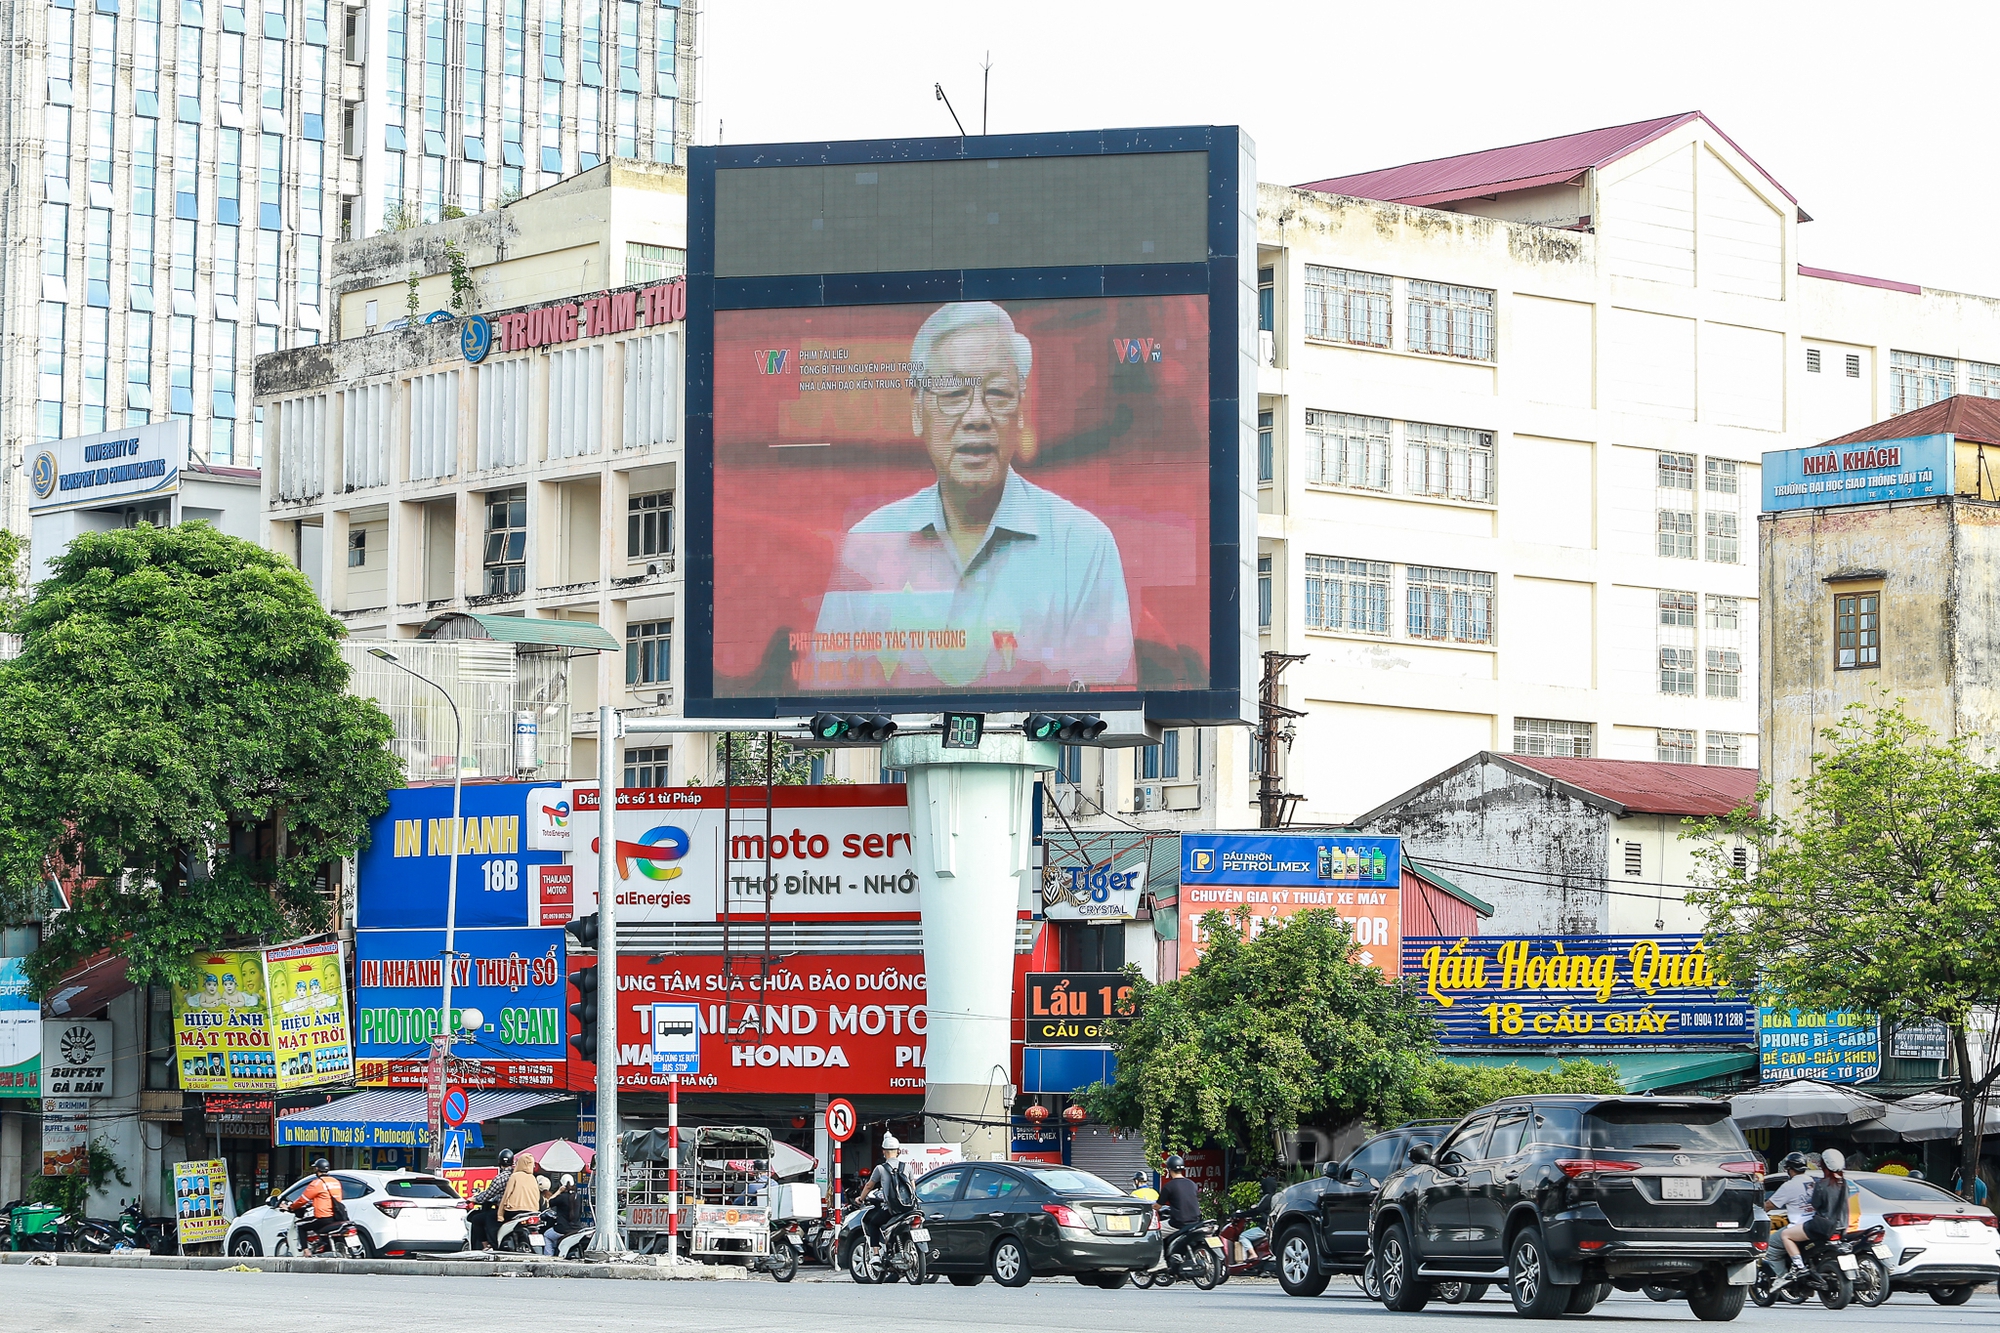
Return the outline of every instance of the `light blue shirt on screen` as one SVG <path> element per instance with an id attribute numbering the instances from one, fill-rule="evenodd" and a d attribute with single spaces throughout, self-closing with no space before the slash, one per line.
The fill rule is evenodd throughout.
<path id="1" fill-rule="evenodd" d="M 818 689 L 1132 688 L 1136 683 L 1130 604 L 1117 545 L 1108 527 L 1091 513 L 1009 471 L 1002 498 L 978 548 L 963 561 L 951 539 L 937 485 L 875 510 L 849 530 L 807 653 Z"/>

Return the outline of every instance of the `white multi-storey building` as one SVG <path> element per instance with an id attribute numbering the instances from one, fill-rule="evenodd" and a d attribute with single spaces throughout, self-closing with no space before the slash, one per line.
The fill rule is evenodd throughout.
<path id="1" fill-rule="evenodd" d="M 1799 264 L 1800 205 L 1704 116 L 1690 114 L 1287 188 L 1260 187 L 1265 365 L 1260 375 L 1260 606 L 1265 648 L 1307 655 L 1284 679 L 1287 705 L 1305 710 L 1286 767 L 1300 822 L 1345 820 L 1478 750 L 1757 766 L 1755 524 L 1762 452 L 1813 443 L 1955 391 L 2000 394 L 2000 304 Z M 1221 811 L 1224 826 L 1249 821 L 1246 808 Z"/>
<path id="2" fill-rule="evenodd" d="M 351 5 L 328 0 L 51 0 L 23 0 L 0 11 L 0 151 L 14 168 L 0 213 L 0 427 L 9 466 L 0 467 L 0 523 L 25 530 L 24 452 L 37 443 L 174 418 L 188 420 L 195 459 L 218 465 L 257 466 L 261 437 L 248 385 L 255 356 L 327 337 L 326 280 L 334 238 L 437 217 L 449 206 L 472 212 L 618 154 L 676 163 L 692 127 L 693 4 L 672 0 L 387 0 Z"/>

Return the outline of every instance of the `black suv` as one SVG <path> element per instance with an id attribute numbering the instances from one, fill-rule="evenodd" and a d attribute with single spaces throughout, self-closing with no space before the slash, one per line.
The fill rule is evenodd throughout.
<path id="1" fill-rule="evenodd" d="M 1747 1146 L 1725 1100 L 1553 1095 L 1506 1099 L 1469 1114 L 1435 1150 L 1419 1145 L 1410 1151 L 1411 1165 L 1384 1183 L 1371 1214 L 1370 1229 L 1383 1303 L 1394 1311 L 1422 1310 L 1443 1281 L 1506 1283 L 1518 1312 L 1538 1319 L 1588 1311 L 1612 1288 L 1663 1287 L 1684 1292 L 1696 1317 L 1729 1321 L 1739 1315 L 1770 1229 L 1759 1205 L 1764 1164 Z"/>
<path id="2" fill-rule="evenodd" d="M 1326 1164 L 1319 1177 L 1290 1186 L 1273 1198 L 1267 1230 L 1273 1238 L 1281 1287 L 1290 1295 L 1308 1297 L 1320 1295 L 1334 1273 L 1361 1274 L 1367 1256 L 1369 1207 L 1382 1183 L 1405 1164 L 1409 1148 L 1419 1143 L 1434 1147 L 1456 1123 L 1450 1120 L 1414 1121 L 1368 1139 L 1342 1162 Z"/>

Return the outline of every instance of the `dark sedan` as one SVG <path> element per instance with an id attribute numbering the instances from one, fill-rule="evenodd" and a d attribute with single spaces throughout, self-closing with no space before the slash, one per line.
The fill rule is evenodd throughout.
<path id="1" fill-rule="evenodd" d="M 1067 1276 L 1112 1289 L 1124 1285 L 1132 1272 L 1153 1268 L 1159 1257 L 1161 1240 L 1151 1203 L 1124 1194 L 1090 1173 L 1063 1166 L 1028 1163 L 974 1162 L 934 1169 L 916 1183 L 917 1208 L 930 1235 L 929 1267 L 957 1286 L 975 1286 L 989 1274 L 1003 1286 L 1020 1287 L 1036 1276 Z M 854 1251 L 865 1209 L 856 1209 L 843 1226 L 837 1255 L 840 1266 L 855 1274 Z"/>

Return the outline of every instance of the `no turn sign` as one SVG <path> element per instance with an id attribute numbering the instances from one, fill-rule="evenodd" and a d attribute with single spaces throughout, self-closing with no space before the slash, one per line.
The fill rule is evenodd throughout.
<path id="1" fill-rule="evenodd" d="M 857 1126 L 857 1115 L 853 1104 L 844 1098 L 836 1098 L 829 1101 L 825 1113 L 825 1123 L 828 1136 L 837 1143 L 843 1143 L 851 1138 Z"/>

